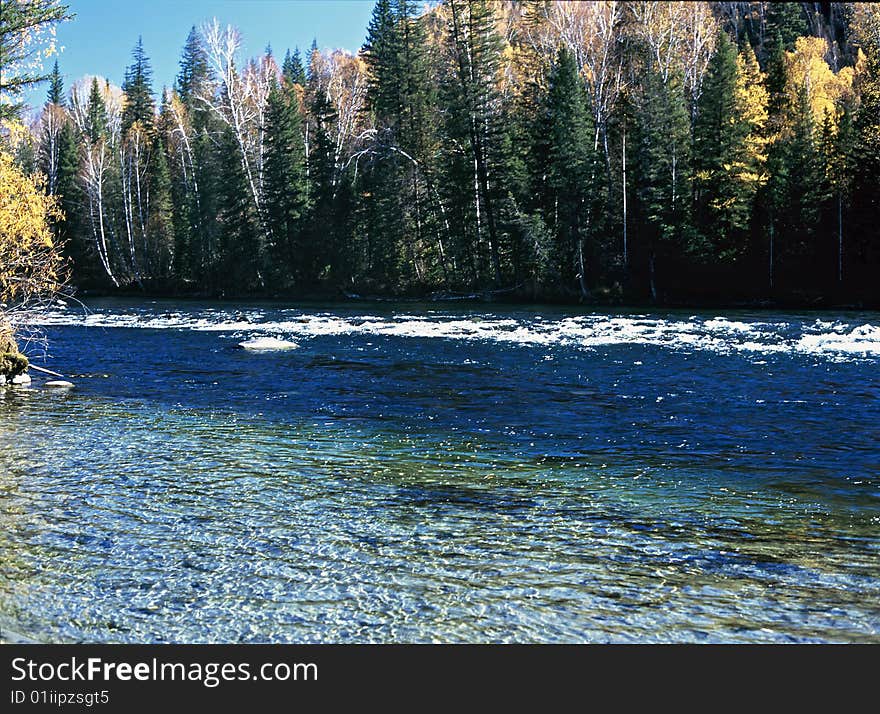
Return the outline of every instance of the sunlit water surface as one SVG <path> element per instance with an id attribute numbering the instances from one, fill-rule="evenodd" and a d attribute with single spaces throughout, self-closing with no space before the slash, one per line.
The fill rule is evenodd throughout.
<path id="1" fill-rule="evenodd" d="M 59 309 L 41 320 L 51 344 L 48 365 L 69 375 L 77 388 L 67 391 L 33 387 L 0 390 L 0 627 L 3 639 L 49 642 L 651 642 L 880 642 L 880 316 L 876 313 L 656 313 L 375 304 L 345 306 L 105 301 Z"/>

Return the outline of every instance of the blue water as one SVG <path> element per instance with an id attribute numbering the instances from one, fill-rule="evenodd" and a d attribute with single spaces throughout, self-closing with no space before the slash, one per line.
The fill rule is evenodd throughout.
<path id="1" fill-rule="evenodd" d="M 61 308 L 38 320 L 49 342 L 50 357 L 33 361 L 65 373 L 77 386 L 72 390 L 48 390 L 36 373 L 31 388 L 0 389 L 0 628 L 4 640 L 50 642 L 880 642 L 880 315 L 874 313 L 633 312 L 388 304 L 292 305 L 103 300 Z M 238 343 L 287 349 L 239 349 Z"/>

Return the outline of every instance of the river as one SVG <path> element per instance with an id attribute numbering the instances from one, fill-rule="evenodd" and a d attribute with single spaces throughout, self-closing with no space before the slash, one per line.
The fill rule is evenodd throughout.
<path id="1" fill-rule="evenodd" d="M 309 304 L 103 300 L 58 308 L 38 319 L 49 341 L 50 358 L 34 362 L 61 371 L 77 385 L 71 390 L 45 389 L 36 374 L 31 388 L 0 389 L 0 631 L 13 642 L 880 642 L 880 313 L 638 311 L 387 303 Z"/>

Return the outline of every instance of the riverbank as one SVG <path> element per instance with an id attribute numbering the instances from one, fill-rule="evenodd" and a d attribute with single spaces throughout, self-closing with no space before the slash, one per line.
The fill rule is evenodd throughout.
<path id="1" fill-rule="evenodd" d="M 814 295 L 784 295 L 779 297 L 739 298 L 685 298 L 657 301 L 629 298 L 607 292 L 596 292 L 588 300 L 574 295 L 527 294 L 507 289 L 463 292 L 447 291 L 412 292 L 399 294 L 359 292 L 333 288 L 280 292 L 252 292 L 238 293 L 227 291 L 187 290 L 133 286 L 111 289 L 100 287 L 79 288 L 72 286 L 70 294 L 78 299 L 99 298 L 164 299 L 240 301 L 244 303 L 275 301 L 313 303 L 426 303 L 472 305 L 499 304 L 522 307 L 549 305 L 563 307 L 567 306 L 648 310 L 676 309 L 751 310 L 880 310 L 880 300 Z"/>

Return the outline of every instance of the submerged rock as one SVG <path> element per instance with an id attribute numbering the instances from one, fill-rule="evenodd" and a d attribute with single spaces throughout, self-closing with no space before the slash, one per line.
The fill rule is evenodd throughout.
<path id="1" fill-rule="evenodd" d="M 299 347 L 298 343 L 271 337 L 259 337 L 244 341 L 238 344 L 238 348 L 254 351 L 270 351 L 295 349 Z"/>
<path id="2" fill-rule="evenodd" d="M 73 388 L 75 385 L 71 382 L 63 380 L 53 380 L 45 382 L 44 386 L 48 388 L 57 388 L 61 389 L 68 388 Z"/>

